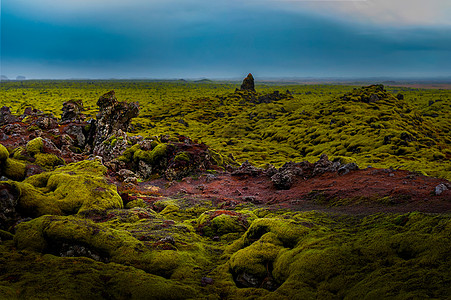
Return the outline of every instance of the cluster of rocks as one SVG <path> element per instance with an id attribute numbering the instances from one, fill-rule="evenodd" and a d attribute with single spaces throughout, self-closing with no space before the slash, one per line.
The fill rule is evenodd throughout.
<path id="1" fill-rule="evenodd" d="M 235 90 L 235 94 L 242 98 L 244 101 L 256 104 L 267 103 L 271 103 L 271 102 L 289 98 L 294 98 L 288 90 L 284 93 L 280 93 L 279 91 L 275 91 L 271 93 L 263 94 L 256 92 L 255 88 L 254 77 L 250 72 L 247 77 L 243 81 L 240 88 Z"/>
<path id="2" fill-rule="evenodd" d="M 354 170 L 359 170 L 357 164 L 353 163 L 342 164 L 338 161 L 330 161 L 326 154 L 322 154 L 317 162 L 313 163 L 306 161 L 298 162 L 300 163 L 290 162 L 286 163 L 278 169 L 271 165 L 265 169 L 256 168 L 246 161 L 231 174 L 237 176 L 255 176 L 264 175 L 270 177 L 274 185 L 278 189 L 290 189 L 296 178 L 308 179 L 328 172 L 336 172 L 342 176 Z"/>
<path id="3" fill-rule="evenodd" d="M 90 154 L 101 156 L 107 161 L 117 156 L 125 149 L 124 145 L 129 142 L 126 133 L 129 129 L 131 119 L 139 114 L 139 103 L 127 103 L 117 101 L 113 90 L 101 96 L 97 103 L 99 107 L 99 112 L 95 119 L 86 120 L 86 116 L 83 114 L 84 108 L 81 100 L 70 100 L 64 103 L 60 120 L 51 115 L 30 107 L 26 107 L 22 115 L 16 116 L 12 114 L 9 107 L 1 107 L 0 112 L 0 142 L 10 148 L 24 147 L 33 138 L 41 137 L 44 141 L 46 150 L 63 158 L 67 162 L 81 161 Z M 108 148 L 104 142 L 113 136 L 122 137 L 122 142 L 116 144 L 112 149 Z"/>
<path id="4" fill-rule="evenodd" d="M 347 101 L 354 101 L 368 103 L 373 103 L 383 99 L 400 100 L 404 99 L 404 96 L 402 94 L 398 94 L 396 98 L 391 94 L 387 92 L 382 84 L 378 84 L 376 85 L 372 85 L 360 88 L 356 88 L 352 91 L 341 96 L 340 99 Z"/>

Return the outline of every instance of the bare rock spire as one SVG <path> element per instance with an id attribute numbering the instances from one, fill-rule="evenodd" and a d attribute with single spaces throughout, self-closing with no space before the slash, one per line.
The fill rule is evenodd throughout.
<path id="1" fill-rule="evenodd" d="M 244 91 L 251 91 L 255 92 L 254 81 L 253 75 L 250 72 L 248 75 L 243 81 L 240 89 Z"/>

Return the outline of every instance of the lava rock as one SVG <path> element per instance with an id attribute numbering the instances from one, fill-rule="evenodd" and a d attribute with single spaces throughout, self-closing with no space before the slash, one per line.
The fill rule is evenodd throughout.
<path id="1" fill-rule="evenodd" d="M 255 88 L 253 75 L 250 72 L 248 75 L 243 81 L 240 89 L 244 91 L 250 91 L 255 92 Z"/>
<path id="2" fill-rule="evenodd" d="M 320 175 L 327 172 L 333 172 L 337 171 L 338 167 L 340 166 L 340 162 L 333 162 L 329 160 L 327 155 L 326 154 L 322 154 L 319 159 L 315 164 L 314 162 L 314 167 L 312 176 L 315 176 Z"/>
<path id="3" fill-rule="evenodd" d="M 0 182 L 0 229 L 4 229 L 7 230 L 9 226 L 13 225 L 18 219 L 19 215 L 16 211 L 16 206 L 17 206 L 20 193 L 19 189 L 13 184 L 6 182 Z"/>
<path id="4" fill-rule="evenodd" d="M 63 105 L 61 117 L 61 122 L 72 121 L 70 122 L 81 120 L 82 120 L 86 117 L 81 113 L 84 109 L 82 100 L 70 100 L 68 101 L 63 103 Z"/>
<path id="5" fill-rule="evenodd" d="M 105 152 L 104 142 L 116 135 L 124 136 L 128 130 L 131 122 L 131 119 L 138 116 L 139 112 L 139 104 L 135 102 L 128 103 L 124 102 L 119 102 L 116 98 L 114 91 L 110 91 L 100 97 L 96 104 L 99 106 L 99 112 L 96 118 L 96 123 L 93 141 L 93 154 L 102 156 L 107 160 L 112 158 L 110 154 Z M 124 149 L 115 149 L 119 152 L 125 150 L 126 146 Z M 124 143 L 127 144 L 127 138 Z"/>
<path id="6" fill-rule="evenodd" d="M 442 183 L 438 185 L 435 188 L 435 195 L 441 195 L 444 191 L 448 190 L 448 187 L 444 184 Z"/>
<path id="7" fill-rule="evenodd" d="M 276 188 L 279 189 L 286 190 L 290 189 L 293 183 L 293 178 L 294 180 L 295 176 L 290 170 L 286 170 L 286 171 L 275 173 L 271 178 L 271 180 Z"/>
<path id="8" fill-rule="evenodd" d="M 0 125 L 8 124 L 11 123 L 18 122 L 19 120 L 16 116 L 12 115 L 9 107 L 5 106 L 4 105 L 1 109 L 0 107 Z"/>
<path id="9" fill-rule="evenodd" d="M 232 172 L 232 175 L 237 176 L 247 175 L 252 176 L 257 176 L 263 173 L 263 170 L 255 167 L 249 163 L 249 161 L 245 160 L 247 161 L 243 162 L 239 168 Z"/>
<path id="10" fill-rule="evenodd" d="M 337 171 L 338 173 L 338 175 L 342 176 L 347 174 L 352 170 L 357 170 L 359 169 L 356 163 L 349 163 L 339 167 Z"/>

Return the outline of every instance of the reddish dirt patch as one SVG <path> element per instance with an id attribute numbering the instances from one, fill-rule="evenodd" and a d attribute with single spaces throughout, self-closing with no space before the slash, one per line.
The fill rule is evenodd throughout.
<path id="1" fill-rule="evenodd" d="M 451 212 L 451 190 L 444 191 L 439 195 L 435 195 L 435 187 L 442 183 L 451 186 L 447 180 L 423 176 L 407 171 L 369 168 L 364 170 L 353 171 L 340 177 L 337 173 L 328 173 L 309 179 L 297 178 L 290 190 L 277 190 L 268 176 L 263 175 L 255 176 L 233 176 L 229 173 L 223 173 L 215 176 L 215 178 L 201 175 L 198 179 L 186 178 L 178 182 L 169 182 L 162 180 L 153 181 L 148 184 L 161 186 L 161 195 L 168 197 L 183 194 L 194 197 L 198 200 L 205 199 L 217 201 L 227 207 L 242 203 L 250 202 L 259 205 L 282 207 L 298 210 L 318 210 L 345 213 L 364 214 L 381 212 L 390 213 L 402 213 L 412 211 L 418 211 L 432 213 L 440 213 Z"/>

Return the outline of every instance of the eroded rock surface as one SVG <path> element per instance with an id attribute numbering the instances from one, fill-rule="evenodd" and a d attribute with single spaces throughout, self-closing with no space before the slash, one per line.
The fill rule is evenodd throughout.
<path id="1" fill-rule="evenodd" d="M 95 127 L 95 131 L 93 139 L 93 155 L 102 155 L 107 160 L 112 159 L 114 155 L 108 147 L 108 143 L 103 143 L 106 141 L 117 135 L 120 137 L 125 137 L 125 133 L 129 130 L 131 119 L 139 115 L 139 104 L 136 102 L 129 103 L 123 102 L 119 102 L 116 98 L 114 91 L 110 91 L 100 97 L 97 103 L 99 110 Z M 125 144 L 118 143 L 113 152 L 119 152 L 125 150 Z"/>
<path id="2" fill-rule="evenodd" d="M 246 78 L 245 77 L 241 85 L 240 89 L 244 91 L 250 91 L 255 92 L 255 87 L 253 74 L 249 73 Z"/>
<path id="3" fill-rule="evenodd" d="M 85 117 L 82 112 L 84 109 L 82 100 L 69 100 L 71 101 L 64 102 L 63 105 L 61 117 L 61 121 L 63 122 L 68 121 L 72 121 L 83 120 Z"/>

